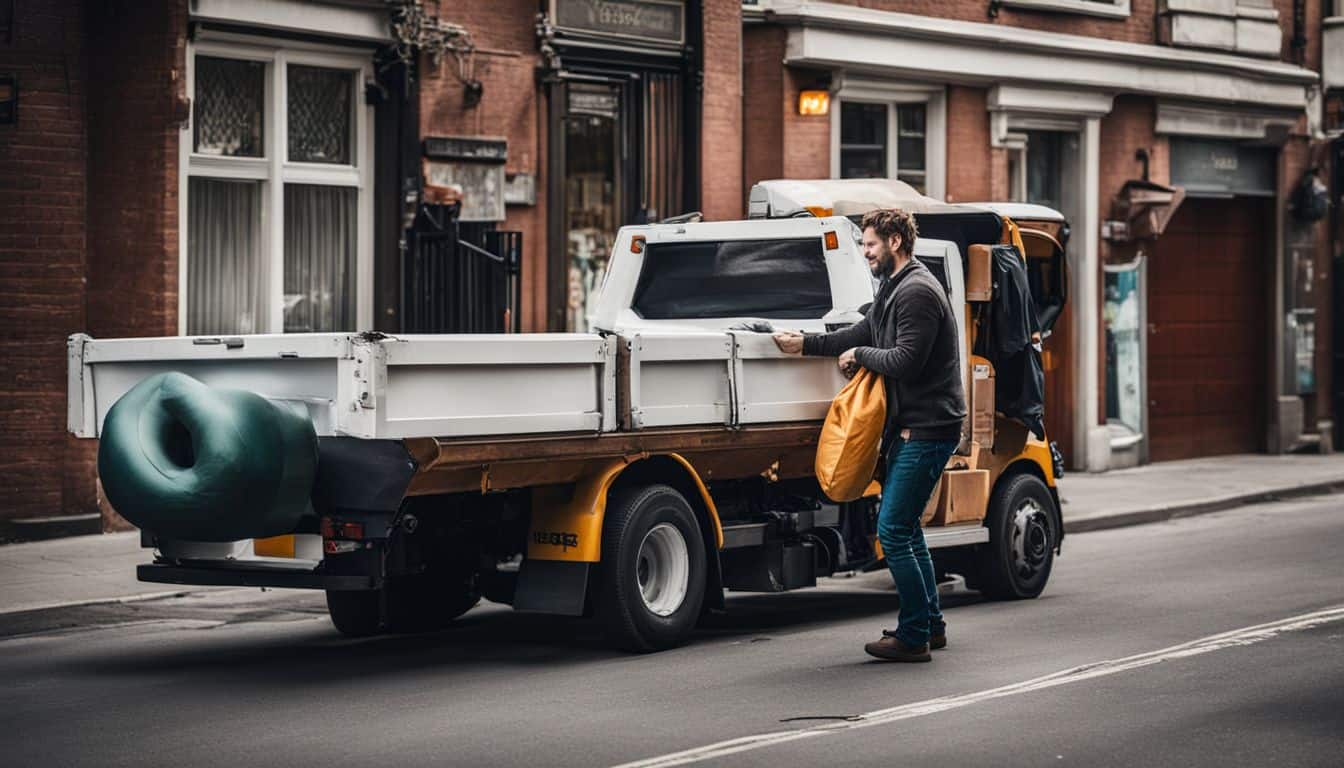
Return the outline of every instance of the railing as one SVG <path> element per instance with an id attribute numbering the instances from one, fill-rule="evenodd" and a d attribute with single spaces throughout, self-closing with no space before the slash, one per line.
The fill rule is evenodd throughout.
<path id="1" fill-rule="evenodd" d="M 450 218 L 451 208 L 426 206 L 409 234 L 403 270 L 403 333 L 483 333 L 518 332 L 520 328 L 519 311 L 521 300 L 520 278 L 522 233 L 514 231 L 495 231 L 488 225 L 462 223 Z"/>

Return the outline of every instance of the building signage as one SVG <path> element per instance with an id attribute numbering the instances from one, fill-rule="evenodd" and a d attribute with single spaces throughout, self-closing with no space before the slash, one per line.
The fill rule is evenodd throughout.
<path id="1" fill-rule="evenodd" d="M 551 13 L 557 30 L 680 45 L 685 42 L 685 2 L 669 0 L 551 0 Z"/>
<path id="2" fill-rule="evenodd" d="M 1171 179 L 1173 185 L 1183 187 L 1189 195 L 1238 195 L 1272 197 L 1276 192 L 1276 152 L 1273 148 L 1244 146 L 1232 141 L 1172 137 L 1171 142 Z"/>
<path id="3" fill-rule="evenodd" d="M 505 164 L 507 160 L 507 142 L 501 139 L 468 137 L 430 137 L 423 139 L 423 180 L 426 185 L 447 190 L 459 190 L 462 203 L 458 220 L 465 222 L 496 222 L 505 219 Z"/>

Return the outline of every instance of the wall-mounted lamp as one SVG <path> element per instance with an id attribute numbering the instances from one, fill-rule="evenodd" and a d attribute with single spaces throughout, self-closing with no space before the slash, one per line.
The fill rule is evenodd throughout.
<path id="1" fill-rule="evenodd" d="M 798 107 L 799 114 L 805 116 L 823 116 L 829 114 L 830 93 L 825 90 L 805 90 L 800 92 Z"/>

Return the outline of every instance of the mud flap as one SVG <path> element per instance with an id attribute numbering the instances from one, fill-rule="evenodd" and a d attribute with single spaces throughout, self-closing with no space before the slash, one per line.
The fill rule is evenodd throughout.
<path id="1" fill-rule="evenodd" d="M 515 610 L 542 613 L 577 616 L 583 615 L 584 610 L 590 563 L 584 562 L 525 559 L 521 565 L 513 606 Z"/>

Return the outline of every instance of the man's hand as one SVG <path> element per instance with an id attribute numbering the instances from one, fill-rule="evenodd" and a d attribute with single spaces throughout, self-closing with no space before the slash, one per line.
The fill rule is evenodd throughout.
<path id="1" fill-rule="evenodd" d="M 781 332 L 773 334 L 772 337 L 779 349 L 786 354 L 801 354 L 803 349 L 803 335 L 792 332 Z"/>
<path id="2" fill-rule="evenodd" d="M 843 374 L 848 378 L 852 378 L 857 372 L 860 366 L 856 359 L 855 352 L 855 348 L 851 348 L 840 355 L 838 359 L 838 364 Z"/>

